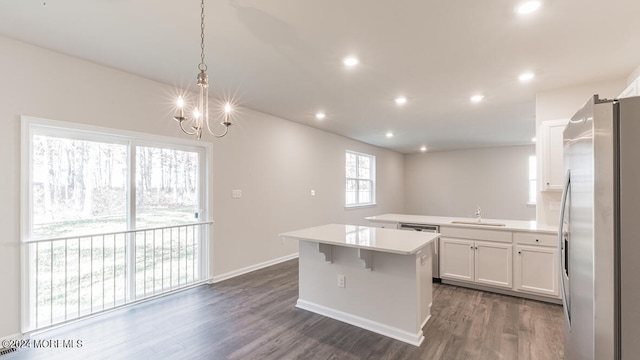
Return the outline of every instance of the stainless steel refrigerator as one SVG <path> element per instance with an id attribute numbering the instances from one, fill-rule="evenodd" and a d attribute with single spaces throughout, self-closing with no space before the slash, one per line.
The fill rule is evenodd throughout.
<path id="1" fill-rule="evenodd" d="M 564 165 L 566 174 L 561 206 L 559 235 L 561 279 L 561 289 L 565 314 L 565 359 L 572 360 L 640 359 L 640 96 L 615 100 L 602 100 L 596 94 L 570 120 L 564 131 Z"/>

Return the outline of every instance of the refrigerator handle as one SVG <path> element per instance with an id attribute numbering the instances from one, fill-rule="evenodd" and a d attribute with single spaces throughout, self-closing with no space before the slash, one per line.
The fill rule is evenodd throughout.
<path id="1" fill-rule="evenodd" d="M 569 255 L 564 252 L 568 249 L 565 249 L 564 237 L 565 211 L 568 211 L 567 207 L 567 197 L 570 190 L 571 178 L 569 169 L 568 169 L 565 176 L 561 202 L 559 223 L 558 238 L 558 246 L 559 252 L 558 252 L 560 284 L 564 313 L 568 324 L 571 324 L 570 314 L 567 301 L 567 291 L 564 276 L 565 267 L 562 259 Z"/>

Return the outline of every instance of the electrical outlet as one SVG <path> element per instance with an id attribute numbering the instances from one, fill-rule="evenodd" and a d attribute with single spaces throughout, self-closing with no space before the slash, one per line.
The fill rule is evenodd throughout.
<path id="1" fill-rule="evenodd" d="M 310 192 L 311 197 L 312 196 L 315 196 L 316 195 L 316 191 L 312 189 Z"/>
<path id="2" fill-rule="evenodd" d="M 232 198 L 237 199 L 242 198 L 242 190 L 238 189 L 234 189 L 233 191 L 232 189 Z"/>
<path id="3" fill-rule="evenodd" d="M 345 275 L 338 275 L 338 287 L 342 288 L 346 288 L 346 279 Z"/>

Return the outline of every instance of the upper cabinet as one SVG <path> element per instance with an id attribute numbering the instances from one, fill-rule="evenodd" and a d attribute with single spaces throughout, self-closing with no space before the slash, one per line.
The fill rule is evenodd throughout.
<path id="1" fill-rule="evenodd" d="M 542 121 L 540 129 L 540 143 L 542 150 L 541 168 L 542 172 L 540 178 L 542 191 L 561 191 L 563 188 L 564 173 L 563 164 L 563 130 L 568 121 L 566 118 L 562 120 L 556 120 Z"/>
<path id="2" fill-rule="evenodd" d="M 620 94 L 618 98 L 623 98 L 635 96 L 639 96 L 640 94 L 640 90 L 638 87 L 640 84 L 640 77 L 638 77 L 628 85 L 628 87 Z"/>

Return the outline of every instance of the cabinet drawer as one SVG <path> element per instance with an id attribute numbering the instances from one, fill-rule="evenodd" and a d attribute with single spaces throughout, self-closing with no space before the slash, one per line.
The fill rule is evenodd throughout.
<path id="1" fill-rule="evenodd" d="M 450 227 L 444 227 L 440 226 L 440 232 L 442 236 L 456 238 L 480 240 L 492 241 L 510 243 L 512 242 L 512 232 L 510 231 L 487 230 L 483 229 Z"/>
<path id="2" fill-rule="evenodd" d="M 528 233 L 513 233 L 514 243 L 521 244 L 536 245 L 557 247 L 558 243 L 558 239 L 556 235 L 550 234 Z"/>

